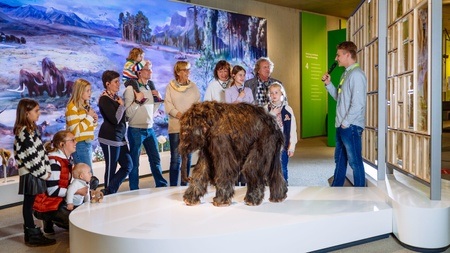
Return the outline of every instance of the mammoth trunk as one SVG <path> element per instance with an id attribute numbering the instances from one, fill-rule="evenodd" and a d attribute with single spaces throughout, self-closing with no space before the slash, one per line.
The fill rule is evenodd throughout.
<path id="1" fill-rule="evenodd" d="M 182 155 L 181 156 L 182 160 L 181 167 L 181 182 L 186 183 L 190 180 L 189 179 L 187 173 L 187 168 L 188 154 L 184 154 Z"/>

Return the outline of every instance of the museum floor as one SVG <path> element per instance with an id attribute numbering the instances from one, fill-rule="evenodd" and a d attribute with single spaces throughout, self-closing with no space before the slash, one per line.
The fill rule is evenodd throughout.
<path id="1" fill-rule="evenodd" d="M 328 179 L 332 174 L 334 165 L 333 158 L 333 154 L 334 148 L 326 147 L 326 138 L 320 137 L 301 140 L 298 144 L 295 156 L 291 160 L 289 164 L 289 184 L 292 186 L 328 186 Z M 0 210 L 0 252 L 69 252 L 69 235 L 68 231 L 57 228 L 54 237 L 57 241 L 57 244 L 51 246 L 38 248 L 30 248 L 24 245 L 23 240 L 21 209 L 21 205 Z M 378 252 L 393 253 L 414 252 L 402 247 L 392 235 L 388 238 L 339 250 L 332 252 Z M 150 177 L 141 178 L 141 188 L 145 188 L 154 187 L 153 179 Z M 125 182 L 119 191 L 126 191 L 129 183 Z M 445 149 L 443 144 L 443 164 L 446 159 L 444 157 Z M 166 172 L 165 177 L 169 176 Z"/>

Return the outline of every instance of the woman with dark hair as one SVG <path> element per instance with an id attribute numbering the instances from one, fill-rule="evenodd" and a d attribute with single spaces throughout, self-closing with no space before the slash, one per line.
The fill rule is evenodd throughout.
<path id="1" fill-rule="evenodd" d="M 231 74 L 231 66 L 228 62 L 224 60 L 217 61 L 214 71 L 214 79 L 209 83 L 204 95 L 203 101 L 212 101 L 214 100 L 218 102 L 225 102 L 225 89 L 228 88 Z"/>
<path id="2" fill-rule="evenodd" d="M 133 167 L 133 164 L 125 137 L 126 131 L 125 108 L 123 99 L 117 94 L 120 88 L 119 73 L 115 71 L 108 70 L 103 72 L 102 79 L 103 85 L 105 89 L 101 95 L 98 104 L 100 112 L 104 120 L 99 130 L 98 139 L 104 155 L 105 161 L 104 189 L 102 190 L 105 195 L 109 194 L 116 193 L 120 185 L 127 176 Z M 121 165 L 119 169 L 116 173 L 117 164 Z"/>

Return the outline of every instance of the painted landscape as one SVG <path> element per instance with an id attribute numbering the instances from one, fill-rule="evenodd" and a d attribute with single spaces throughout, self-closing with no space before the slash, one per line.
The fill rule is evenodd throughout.
<path id="1" fill-rule="evenodd" d="M 164 98 L 165 87 L 173 77 L 173 66 L 177 60 L 188 60 L 192 66 L 191 78 L 203 93 L 213 76 L 213 69 L 217 60 L 224 59 L 247 68 L 248 78 L 252 77 L 252 68 L 257 58 L 267 55 L 266 46 L 266 19 L 248 16 L 163 0 L 138 1 L 129 0 L 125 7 L 122 1 L 108 1 L 107 7 L 96 1 L 46 1 L 42 0 L 26 1 L 2 1 L 0 3 L 0 63 L 2 70 L 0 74 L 0 148 L 11 150 L 14 138 L 12 131 L 17 103 L 22 97 L 30 97 L 39 101 L 42 113 L 38 123 L 44 140 L 49 140 L 55 132 L 65 128 L 65 108 L 74 81 L 79 78 L 87 79 L 93 86 L 92 105 L 98 111 L 97 100 L 102 91 L 101 74 L 106 70 L 114 70 L 121 73 L 129 51 L 134 47 L 142 47 L 145 52 L 145 58 L 153 62 L 153 80 Z M 167 120 L 162 104 L 155 116 L 155 130 L 158 135 L 167 136 Z"/>

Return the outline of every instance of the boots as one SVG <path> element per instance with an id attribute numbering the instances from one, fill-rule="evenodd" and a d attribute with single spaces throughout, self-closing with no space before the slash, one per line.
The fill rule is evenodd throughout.
<path id="1" fill-rule="evenodd" d="M 56 243 L 56 239 L 51 239 L 44 236 L 39 227 L 32 228 L 28 228 L 24 226 L 25 242 L 26 245 L 32 247 L 45 246 L 52 245 Z"/>
<path id="2" fill-rule="evenodd" d="M 99 179 L 97 177 L 93 176 L 92 176 L 89 184 L 90 186 L 90 190 L 96 190 L 99 185 Z"/>
<path id="3" fill-rule="evenodd" d="M 55 233 L 55 231 L 53 227 L 54 223 L 50 220 L 51 221 L 45 220 L 43 220 L 43 228 L 44 234 L 49 235 L 54 235 Z"/>

